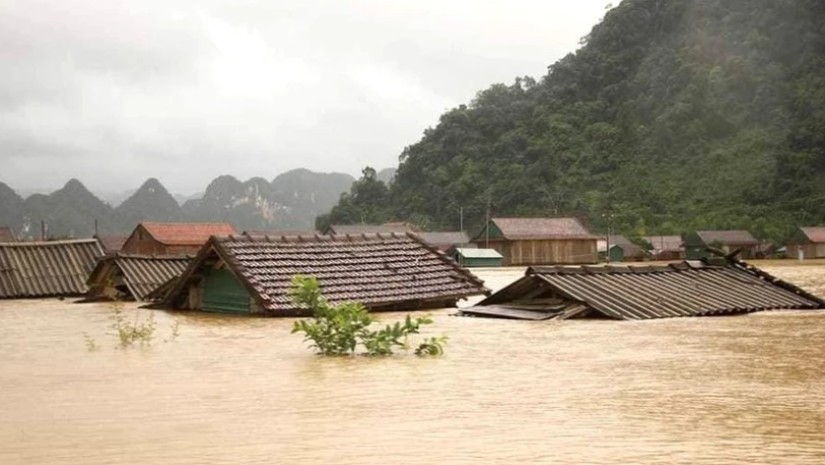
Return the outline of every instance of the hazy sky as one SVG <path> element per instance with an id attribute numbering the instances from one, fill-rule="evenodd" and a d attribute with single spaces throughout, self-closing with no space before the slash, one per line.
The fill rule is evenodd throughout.
<path id="1" fill-rule="evenodd" d="M 441 112 L 472 99 L 476 92 L 496 82 L 511 83 L 517 75 L 542 76 L 549 64 L 578 47 L 578 41 L 603 17 L 608 0 L 413 0 L 228 0 L 0 0 L 0 180 L 15 188 L 58 187 L 74 176 L 96 191 L 121 191 L 136 187 L 150 175 L 159 178 L 172 192 L 193 193 L 219 174 L 230 174 L 242 179 L 258 175 L 270 179 L 289 168 L 304 167 L 318 171 L 339 171 L 357 175 L 365 164 L 380 168 L 395 166 L 402 148 L 419 140 L 425 128 L 435 125 Z"/>

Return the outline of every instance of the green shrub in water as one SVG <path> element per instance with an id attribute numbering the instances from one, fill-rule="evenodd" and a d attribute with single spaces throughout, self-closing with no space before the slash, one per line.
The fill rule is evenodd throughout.
<path id="1" fill-rule="evenodd" d="M 367 355 L 392 355 L 395 349 L 409 350 L 408 335 L 419 333 L 421 325 L 433 323 L 431 319 L 426 317 L 411 318 L 408 314 L 403 323 L 396 322 L 378 330 L 370 330 L 369 327 L 374 323 L 374 319 L 360 303 L 347 303 L 332 305 L 323 297 L 318 280 L 314 277 L 295 276 L 292 281 L 291 297 L 296 304 L 312 311 L 313 319 L 295 321 L 292 333 L 303 332 L 306 340 L 322 355 L 347 355 L 354 354 L 359 344 L 363 345 Z M 442 355 L 447 338 L 443 336 L 426 339 L 415 351 L 416 355 Z"/>

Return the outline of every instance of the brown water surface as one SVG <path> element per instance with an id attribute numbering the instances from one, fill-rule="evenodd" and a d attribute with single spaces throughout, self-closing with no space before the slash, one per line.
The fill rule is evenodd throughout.
<path id="1" fill-rule="evenodd" d="M 156 341 L 147 348 L 119 349 L 110 328 L 112 309 L 106 305 L 42 300 L 0 302 L 0 464 L 209 464 L 216 463 L 273 464 L 490 464 L 537 463 L 570 464 L 825 464 L 825 312 L 767 312 L 745 316 L 673 319 L 641 322 L 588 321 L 528 322 L 450 317 L 451 310 L 438 311 L 428 334 L 449 334 L 446 357 L 426 359 L 406 354 L 389 358 L 322 358 L 311 354 L 298 335 L 290 334 L 292 320 L 238 318 L 188 313 L 153 312 L 158 325 Z M 767 270 L 824 295 L 825 266 L 783 266 Z M 479 271 L 495 289 L 520 276 L 522 269 Z M 102 347 L 88 351 L 84 332 Z M 172 338 L 172 322 L 179 323 L 179 337 Z M 386 314 L 380 318 L 391 321 L 402 314 Z"/>

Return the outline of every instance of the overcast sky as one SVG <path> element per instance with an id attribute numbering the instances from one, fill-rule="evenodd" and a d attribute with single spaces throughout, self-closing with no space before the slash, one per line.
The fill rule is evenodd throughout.
<path id="1" fill-rule="evenodd" d="M 317 171 L 339 171 L 357 175 L 365 164 L 379 169 L 396 165 L 401 149 L 419 140 L 425 128 L 435 125 L 441 112 L 472 99 L 476 92 L 496 82 L 511 83 L 517 75 L 542 76 L 549 64 L 577 48 L 579 40 L 603 17 L 608 0 L 410 0 L 233 0 L 0 0 L 0 180 L 15 188 L 59 187 L 74 176 L 94 191 L 121 191 L 136 187 L 148 177 L 158 177 L 171 191 L 188 194 L 202 190 L 212 178 L 225 173 L 244 179 L 257 175 L 270 179 L 287 170 L 302 166 Z"/>

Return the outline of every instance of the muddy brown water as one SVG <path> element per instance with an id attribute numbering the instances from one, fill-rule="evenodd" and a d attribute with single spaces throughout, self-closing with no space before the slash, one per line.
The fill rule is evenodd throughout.
<path id="1" fill-rule="evenodd" d="M 327 358 L 315 357 L 291 331 L 291 319 L 256 319 L 154 311 L 157 337 L 151 347 L 121 350 L 110 329 L 112 310 L 108 305 L 39 300 L 0 302 L 0 464 L 327 464 L 501 464 L 524 463 L 575 464 L 825 464 L 825 312 L 766 312 L 736 317 L 692 318 L 637 322 L 590 321 L 528 322 L 449 317 L 450 310 L 433 312 L 435 323 L 426 333 L 450 335 L 445 357 L 425 359 L 412 356 Z M 767 270 L 825 296 L 825 266 L 766 266 Z M 493 289 L 520 277 L 520 269 L 478 271 Z M 84 332 L 101 347 L 88 351 Z M 173 322 L 179 324 L 179 336 L 172 337 Z M 385 314 L 382 320 L 394 320 L 402 314 Z"/>

